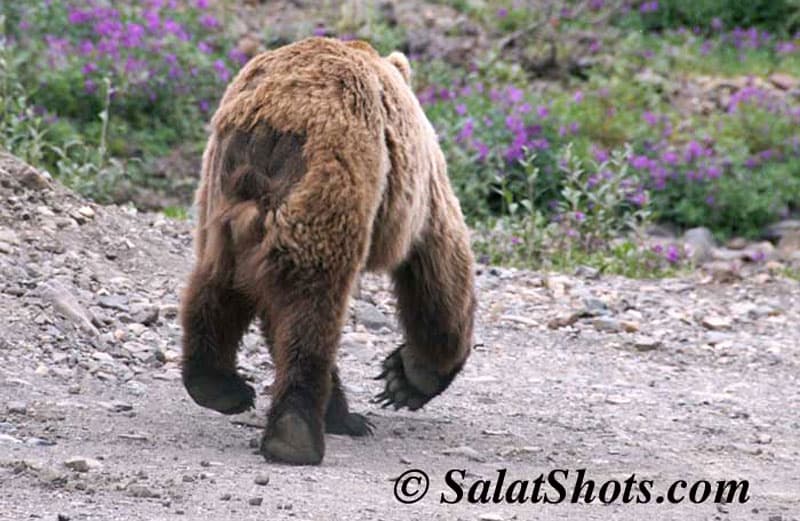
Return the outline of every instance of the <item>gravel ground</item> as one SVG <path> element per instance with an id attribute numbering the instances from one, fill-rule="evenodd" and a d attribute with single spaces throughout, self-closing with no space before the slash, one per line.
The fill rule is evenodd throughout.
<path id="1" fill-rule="evenodd" d="M 179 379 L 177 298 L 191 262 L 191 225 L 117 207 L 99 207 L 77 197 L 11 158 L 0 155 L 0 378 L 0 520 L 306 519 L 425 520 L 673 519 L 790 521 L 800 519 L 800 345 L 799 283 L 761 270 L 724 282 L 704 270 L 683 279 L 642 281 L 600 276 L 587 269 L 571 276 L 481 266 L 479 276 L 478 346 L 454 386 L 419 413 L 384 411 L 369 402 L 381 384 L 372 380 L 382 359 L 400 340 L 387 279 L 365 275 L 343 336 L 339 363 L 355 410 L 367 412 L 377 429 L 369 440 L 329 435 L 326 459 L 321 467 L 301 468 L 268 464 L 254 450 L 269 398 L 272 364 L 254 328 L 244 339 L 240 367 L 260 392 L 256 413 L 227 417 L 197 407 L 185 394 Z M 512 480 L 532 480 L 555 469 L 570 470 L 568 485 L 579 468 L 598 484 L 629 477 L 653 480 L 654 498 L 676 480 L 749 480 L 749 501 L 744 504 L 601 504 L 468 503 L 440 504 L 456 495 L 444 479 L 449 469 L 463 469 L 464 490 L 479 479 L 498 480 L 498 469 L 507 469 L 506 488 Z M 413 468 L 430 475 L 429 493 L 416 504 L 403 505 L 394 498 L 395 478 Z"/>

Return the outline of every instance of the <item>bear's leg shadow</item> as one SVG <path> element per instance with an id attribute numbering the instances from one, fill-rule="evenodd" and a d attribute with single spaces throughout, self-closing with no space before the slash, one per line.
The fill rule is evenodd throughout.
<path id="1" fill-rule="evenodd" d="M 394 351 L 384 360 L 381 373 L 376 379 L 385 379 L 385 389 L 375 399 L 385 407 L 392 406 L 396 409 L 406 407 L 411 410 L 417 410 L 446 389 L 461 369 L 471 350 L 474 308 L 475 308 L 473 262 L 466 230 L 451 220 L 434 218 L 423 239 L 416 244 L 405 261 L 393 271 L 392 276 L 396 295 L 400 321 L 404 329 L 406 342 Z"/>
<path id="2" fill-rule="evenodd" d="M 191 275 L 181 303 L 181 319 L 183 328 L 182 351 L 182 377 L 185 388 L 197 404 L 225 414 L 237 414 L 253 407 L 255 392 L 236 371 L 236 357 L 239 343 L 254 315 L 253 305 L 243 294 L 233 288 L 234 254 L 226 237 L 227 229 L 221 225 L 216 229 L 211 231 L 210 246 L 200 249 L 201 257 Z"/>

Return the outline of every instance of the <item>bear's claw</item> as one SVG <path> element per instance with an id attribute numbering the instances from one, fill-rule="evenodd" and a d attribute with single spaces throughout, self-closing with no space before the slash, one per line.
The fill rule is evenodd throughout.
<path id="1" fill-rule="evenodd" d="M 449 382 L 439 377 L 435 372 L 418 364 L 412 364 L 409 368 L 403 358 L 403 350 L 408 348 L 403 344 L 386 357 L 382 365 L 382 372 L 374 379 L 379 380 L 383 378 L 386 382 L 384 391 L 375 396 L 372 403 L 379 403 L 383 409 L 392 405 L 395 410 L 405 407 L 413 411 L 419 409 L 446 388 Z M 419 384 L 415 384 L 412 380 L 425 383 L 426 389 L 421 389 Z"/>

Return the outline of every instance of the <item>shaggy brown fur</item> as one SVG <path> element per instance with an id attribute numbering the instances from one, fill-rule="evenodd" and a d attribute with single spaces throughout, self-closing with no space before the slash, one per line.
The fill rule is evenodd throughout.
<path id="1" fill-rule="evenodd" d="M 357 435 L 369 434 L 371 427 L 364 417 L 350 412 L 336 371 L 335 356 L 353 282 L 361 269 L 389 271 L 393 276 L 406 343 L 387 357 L 380 378 L 386 379 L 383 404 L 418 409 L 448 386 L 470 353 L 475 303 L 473 293 L 473 260 L 462 215 L 447 178 L 445 162 L 433 130 L 409 86 L 410 67 L 400 52 L 383 59 L 364 42 L 343 43 L 333 39 L 311 38 L 252 58 L 229 86 L 212 121 L 213 131 L 204 154 L 202 180 L 198 191 L 199 223 L 196 239 L 197 262 L 182 301 L 183 349 L 183 382 L 196 403 L 224 413 L 238 413 L 253 406 L 254 392 L 236 372 L 236 353 L 240 339 L 253 319 L 259 317 L 276 366 L 273 400 L 261 446 L 265 458 L 297 464 L 318 464 L 324 456 L 324 431 Z"/>

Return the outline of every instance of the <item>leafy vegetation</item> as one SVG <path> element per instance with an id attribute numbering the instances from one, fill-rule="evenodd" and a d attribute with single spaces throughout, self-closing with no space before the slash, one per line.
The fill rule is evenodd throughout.
<path id="1" fill-rule="evenodd" d="M 795 0 L 633 1 L 588 0 L 550 3 L 537 10 L 518 1 L 484 3 L 461 0 L 449 3 L 484 29 L 494 42 L 466 68 L 428 57 L 413 62 L 417 95 L 438 132 L 463 209 L 476 232 L 476 248 L 489 260 L 558 268 L 583 264 L 633 276 L 668 273 L 682 264 L 684 253 L 676 248 L 646 246 L 642 230 L 656 220 L 678 228 L 707 225 L 719 236 L 756 236 L 765 225 L 800 210 L 800 102 L 796 93 L 800 76 L 800 4 Z M 100 201 L 119 200 L 120 184 L 172 189 L 157 162 L 180 147 L 199 157 L 204 141 L 204 126 L 229 79 L 247 59 L 231 33 L 231 11 L 208 0 L 83 1 L 67 0 L 59 2 L 3 3 L 0 63 L 0 145 Z M 327 25 L 307 26 L 304 34 L 367 38 L 383 53 L 405 46 L 410 35 L 371 4 L 363 10 L 351 3 Z M 187 215 L 183 208 L 170 206 L 163 211 L 181 219 Z"/>

